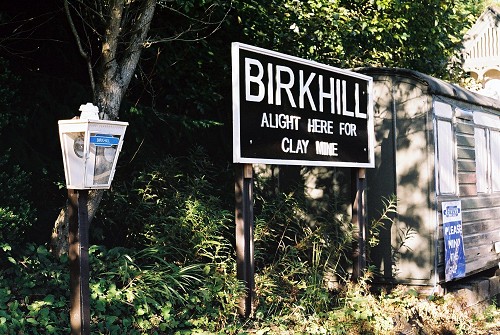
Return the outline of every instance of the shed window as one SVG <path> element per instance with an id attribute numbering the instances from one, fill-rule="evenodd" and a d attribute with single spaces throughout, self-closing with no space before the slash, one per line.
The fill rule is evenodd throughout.
<path id="1" fill-rule="evenodd" d="M 500 192 L 500 174 L 498 173 L 500 166 L 500 117 L 494 113 L 474 112 L 474 122 L 476 125 L 474 132 L 474 137 L 476 149 L 476 169 L 477 193 L 485 193 Z"/>
<path id="2" fill-rule="evenodd" d="M 500 174 L 496 172 L 500 170 L 500 143 L 500 131 L 496 129 L 484 128 L 475 128 L 474 136 L 475 140 L 476 169 L 477 191 L 479 193 L 483 193 L 500 192 Z"/>
<path id="3" fill-rule="evenodd" d="M 441 120 L 437 120 L 437 143 L 438 165 L 438 185 L 440 194 L 454 194 L 456 190 L 454 158 L 454 147 L 452 123 L 449 121 Z"/>
<path id="4" fill-rule="evenodd" d="M 492 173 L 491 174 L 492 186 L 493 192 L 500 192 L 500 172 L 499 174 L 500 168 L 500 131 L 496 131 L 490 130 L 490 136 L 491 158 L 491 169 Z"/>
<path id="5" fill-rule="evenodd" d="M 483 193 L 488 192 L 488 150 L 487 145 L 486 130 L 483 128 L 475 128 L 474 132 L 475 142 L 476 171 L 476 177 L 477 193 Z"/>

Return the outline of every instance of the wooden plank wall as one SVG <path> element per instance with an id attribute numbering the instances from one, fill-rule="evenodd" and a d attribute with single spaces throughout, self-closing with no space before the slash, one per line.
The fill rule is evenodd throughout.
<path id="1" fill-rule="evenodd" d="M 455 128 L 457 151 L 457 174 L 459 195 L 462 205 L 462 214 L 464 245 L 466 261 L 466 276 L 497 266 L 499 257 L 494 249 L 494 243 L 500 241 L 500 194 L 478 194 L 476 184 L 474 125 L 473 120 L 457 118 Z M 440 279 L 444 279 L 444 245 L 442 231 L 442 218 L 440 213 L 439 245 L 438 252 Z M 438 196 L 438 209 L 440 209 L 442 201 L 456 200 Z M 493 173 L 499 173 L 500 171 L 493 171 Z"/>

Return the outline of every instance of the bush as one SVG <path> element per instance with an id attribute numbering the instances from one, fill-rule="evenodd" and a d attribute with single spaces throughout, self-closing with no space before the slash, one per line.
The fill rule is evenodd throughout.
<path id="1" fill-rule="evenodd" d="M 176 313 L 170 312 L 177 328 L 221 330 L 236 318 L 237 297 L 242 294 L 243 286 L 236 280 L 234 270 L 236 266 L 232 241 L 234 232 L 231 226 L 233 214 L 226 209 L 235 206 L 225 203 L 229 197 L 234 202 L 232 192 L 227 192 L 220 180 L 227 180 L 228 171 L 215 166 L 201 149 L 195 148 L 188 157 L 168 157 L 137 174 L 130 182 L 118 181 L 112 193 L 108 194 L 103 202 L 98 224 L 106 236 L 112 236 L 113 241 L 138 251 L 133 259 L 128 259 L 128 267 L 133 266 L 134 271 L 142 270 L 133 282 L 136 290 L 150 296 L 142 296 L 141 301 L 157 301 L 147 306 L 165 306 L 165 300 Z M 169 277 L 176 270 L 188 282 Z M 164 282 L 169 278 L 175 285 Z M 171 286 L 180 289 L 173 293 Z M 117 231 L 119 238 L 113 236 Z"/>
<path id="2" fill-rule="evenodd" d="M 233 233 L 229 226 L 233 219 L 233 214 L 227 209 L 235 206 L 224 203 L 230 193 L 232 201 L 232 191 L 228 192 L 218 181 L 221 175 L 227 177 L 228 171 L 215 167 L 204 152 L 198 148 L 186 157 L 168 157 L 156 163 L 134 176 L 131 181 L 117 181 L 114 190 L 105 195 L 96 224 L 102 227 L 106 239 L 112 244 L 137 248 L 154 247 L 169 257 L 170 261 L 186 262 L 203 261 L 214 262 L 224 267 L 227 260 L 231 258 L 233 250 L 231 240 Z"/>
<path id="3" fill-rule="evenodd" d="M 17 251 L 17 256 L 10 254 L 10 248 L 3 247 L 8 256 L 2 259 L 4 263 L 0 275 L 0 334 L 56 334 L 69 333 L 69 273 L 67 273 L 67 257 L 55 260 L 45 247 L 30 245 L 21 252 Z"/>
<path id="4" fill-rule="evenodd" d="M 11 159 L 9 143 L 12 141 L 11 136 L 1 136 L 4 130 L 13 123 L 18 126 L 23 124 L 23 120 L 12 111 L 12 104 L 16 101 L 17 85 L 19 79 L 13 75 L 9 69 L 9 64 L 4 59 L 0 58 L 0 172 L 0 209 L 0 247 L 9 245 L 17 249 L 18 245 L 23 245 L 26 241 L 25 237 L 27 231 L 35 219 L 35 211 L 31 203 L 28 199 L 29 192 L 31 191 L 29 178 L 29 174 L 22 170 L 19 165 L 15 164 Z"/>
<path id="5" fill-rule="evenodd" d="M 129 183 L 121 182 L 104 201 L 97 228 L 106 233 L 119 232 L 123 243 L 120 247 L 117 239 L 113 239 L 115 245 L 109 248 L 95 245 L 90 248 L 91 333 L 116 335 L 173 334 L 395 334 L 411 329 L 430 334 L 476 334 L 478 321 L 483 325 L 496 313 L 490 309 L 484 319 L 461 310 L 461 303 L 450 296 L 421 298 L 412 290 L 401 287 L 389 293 L 374 294 L 369 287 L 370 273 L 356 284 L 346 279 L 342 265 L 348 258 L 351 241 L 350 223 L 344 219 L 348 217 L 332 204 L 317 212 L 309 211 L 309 200 L 300 188 L 264 196 L 266 181 L 259 180 L 255 193 L 255 220 L 256 292 L 254 317 L 248 320 L 240 319 L 235 312 L 245 287 L 236 279 L 232 224 L 234 216 L 226 209 L 234 207 L 233 192 L 228 192 L 221 180 L 232 180 L 227 169 L 216 168 L 202 151 L 196 150 L 188 157 L 168 158 L 139 173 Z M 0 334 L 61 334 L 69 332 L 69 264 L 66 256 L 55 258 L 42 246 L 12 247 L 4 242 L 0 250 Z M 386 205 L 390 212 L 392 202 L 387 200 Z"/>
<path id="6" fill-rule="evenodd" d="M 209 265 L 179 266 L 159 258 L 152 249 L 145 249 L 139 252 L 123 248 L 107 250 L 103 247 L 93 246 L 89 249 L 91 274 L 89 284 L 90 288 L 91 334 L 168 334 L 183 330 L 188 333 L 198 330 L 220 331 L 236 320 L 234 298 L 241 293 L 241 287 L 232 275 L 219 272 Z M 0 334 L 58 334 L 69 333 L 69 265 L 66 255 L 59 259 L 51 255 L 46 248 L 30 245 L 22 256 L 9 257 L 9 266 L 0 271 Z"/>
<path id="7" fill-rule="evenodd" d="M 26 243 L 26 233 L 36 219 L 35 211 L 27 197 L 30 191 L 29 175 L 25 172 L 17 165 L 11 165 L 9 159 L 9 155 L 0 156 L 0 186 L 1 191 L 0 196 L 0 245 L 9 245 L 16 248 Z"/>
<path id="8" fill-rule="evenodd" d="M 351 226 L 347 214 L 336 208 L 334 200 L 328 202 L 327 206 L 321 210 L 310 208 L 310 201 L 300 187 L 292 188 L 291 192 L 262 196 L 266 191 L 265 180 L 257 183 L 264 186 L 256 190 L 255 256 L 258 276 L 256 282 L 259 315 L 272 315 L 276 311 L 283 313 L 291 312 L 299 307 L 309 313 L 316 313 L 336 306 L 337 298 L 336 287 L 345 280 L 345 270 L 341 267 L 349 262 L 349 252 L 352 241 Z"/>

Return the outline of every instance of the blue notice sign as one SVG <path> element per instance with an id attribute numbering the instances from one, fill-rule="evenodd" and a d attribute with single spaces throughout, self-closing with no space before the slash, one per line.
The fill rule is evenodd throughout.
<path id="1" fill-rule="evenodd" d="M 90 136 L 90 143 L 95 145 L 96 146 L 105 147 L 109 147 L 120 144 L 119 143 L 119 138 L 112 135 L 104 134 L 95 134 L 97 135 Z"/>
<path id="2" fill-rule="evenodd" d="M 460 278 L 465 276 L 465 270 L 466 266 L 462 230 L 462 224 L 461 201 L 442 202 L 443 226 L 443 230 L 445 250 L 445 280 L 449 281 L 456 278 Z"/>

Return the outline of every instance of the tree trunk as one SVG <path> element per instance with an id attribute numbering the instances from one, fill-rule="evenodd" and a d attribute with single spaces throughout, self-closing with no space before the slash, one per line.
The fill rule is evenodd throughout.
<path id="1" fill-rule="evenodd" d="M 58 217 L 55 222 L 51 237 L 50 249 L 53 254 L 59 257 L 64 254 L 69 250 L 69 242 L 68 238 L 69 234 L 69 221 L 68 208 L 66 205 L 60 212 Z M 90 190 L 88 198 L 88 207 L 89 225 L 90 225 L 97 211 L 104 192 L 104 190 Z"/>
<path id="2" fill-rule="evenodd" d="M 101 13 L 102 17 L 108 19 L 103 30 L 98 35 L 103 37 L 99 58 L 100 66 L 97 76 L 93 76 L 93 61 L 90 57 L 93 53 L 89 50 L 84 50 L 83 45 L 74 24 L 67 0 L 65 0 L 65 9 L 69 24 L 75 37 L 81 55 L 87 63 L 91 79 L 91 84 L 94 91 L 94 102 L 99 107 L 100 119 L 118 120 L 120 106 L 139 61 L 141 52 L 147 40 L 147 36 L 155 10 L 157 0 L 143 0 L 139 2 L 128 2 L 121 0 L 110 0 L 107 5 L 98 8 L 106 8 L 109 12 Z M 54 254 L 61 255 L 68 251 L 68 221 L 67 206 L 61 210 L 55 223 L 51 239 L 51 249 Z M 89 223 L 91 222 L 98 208 L 104 191 L 100 190 L 90 191 L 88 203 Z M 80 12 L 75 16 L 85 20 L 85 13 L 93 17 L 95 12 L 89 11 L 88 13 Z M 83 40 L 90 40 L 89 36 L 85 36 Z M 87 24 L 93 21 L 88 19 Z"/>

